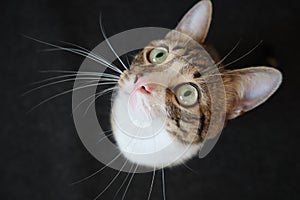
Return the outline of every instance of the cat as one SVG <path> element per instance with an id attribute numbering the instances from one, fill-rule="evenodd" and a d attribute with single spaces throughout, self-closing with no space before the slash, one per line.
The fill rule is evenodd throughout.
<path id="1" fill-rule="evenodd" d="M 212 15 L 212 3 L 208 0 L 202 0 L 188 11 L 174 30 L 169 32 L 164 39 L 153 41 L 135 56 L 129 68 L 120 75 L 118 82 L 118 87 L 111 111 L 111 125 L 114 138 L 121 153 L 131 162 L 144 166 L 159 168 L 178 165 L 197 155 L 206 140 L 215 138 L 222 130 L 227 121 L 233 119 L 265 102 L 278 88 L 282 81 L 282 74 L 276 69 L 263 66 L 232 70 L 224 69 L 221 64 L 213 60 L 205 49 L 204 43 L 210 26 Z M 224 110 L 224 121 L 212 119 L 213 112 L 211 106 L 214 101 L 215 112 L 220 113 Z M 212 66 L 220 66 L 217 73 L 210 73 Z M 217 98 L 212 98 L 212 93 L 218 94 Z M 221 85 L 216 83 L 218 78 L 221 80 Z"/>

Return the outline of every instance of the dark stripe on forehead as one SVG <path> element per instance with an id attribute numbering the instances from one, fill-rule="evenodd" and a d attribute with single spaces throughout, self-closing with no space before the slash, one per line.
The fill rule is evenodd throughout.
<path id="1" fill-rule="evenodd" d="M 201 142 L 203 141 L 205 137 L 203 133 L 204 129 L 204 128 L 206 125 L 206 118 L 204 113 L 201 114 L 201 115 L 198 129 L 197 134 L 199 137 Z"/>
<path id="2" fill-rule="evenodd" d="M 205 69 L 208 67 L 213 65 L 214 63 L 211 59 L 209 54 L 208 53 L 203 47 L 196 45 L 189 45 L 185 48 L 184 48 L 185 50 L 183 54 L 178 57 L 181 57 L 187 63 L 200 69 L 201 70 Z"/>
<path id="3" fill-rule="evenodd" d="M 183 54 L 188 55 L 196 55 L 200 56 L 202 55 L 206 55 L 207 53 L 204 48 L 198 45 L 187 45 L 185 49 L 186 49 L 185 53 Z"/>
<path id="4" fill-rule="evenodd" d="M 181 68 L 179 72 L 181 73 L 179 74 L 185 74 L 189 73 L 193 74 L 197 73 L 196 77 L 194 78 L 198 78 L 201 76 L 202 70 L 204 73 L 207 69 L 209 67 L 213 65 L 212 63 L 208 63 L 205 59 L 202 59 L 202 57 L 197 55 L 181 55 L 183 56 L 178 56 L 179 59 L 185 63 Z"/>
<path id="5" fill-rule="evenodd" d="M 180 50 L 184 48 L 184 47 L 177 45 L 171 49 L 174 51 L 179 50 Z"/>

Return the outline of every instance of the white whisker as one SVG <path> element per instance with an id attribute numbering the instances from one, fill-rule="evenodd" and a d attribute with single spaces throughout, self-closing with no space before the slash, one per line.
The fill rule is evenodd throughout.
<path id="1" fill-rule="evenodd" d="M 99 198 L 113 183 L 122 171 L 122 170 L 128 161 L 129 160 L 126 160 L 121 168 L 115 176 L 110 182 L 104 189 L 101 193 L 97 195 L 94 199 L 95 200 Z"/>
<path id="2" fill-rule="evenodd" d="M 219 66 L 222 62 L 226 60 L 226 58 L 228 58 L 238 46 L 240 43 L 240 39 L 231 50 L 217 63 L 213 66 Z M 207 70 L 204 70 L 204 74 L 205 72 Z"/>
<path id="3" fill-rule="evenodd" d="M 155 175 L 156 168 L 154 166 L 153 173 L 151 183 L 148 196 L 147 200 L 150 200 L 151 195 L 154 183 Z"/>
<path id="4" fill-rule="evenodd" d="M 134 165 L 135 164 L 132 164 L 129 170 L 129 171 L 126 176 L 121 185 L 114 196 L 113 200 L 115 200 L 115 199 L 121 190 L 123 186 L 126 182 L 130 175 L 130 173 Z"/>
<path id="5" fill-rule="evenodd" d="M 137 163 L 133 173 L 132 174 L 132 175 L 128 183 L 126 188 L 122 197 L 122 200 L 124 200 L 125 197 L 128 189 L 130 185 L 130 183 L 131 183 L 136 171 L 137 171 L 138 165 Z"/>
<path id="6" fill-rule="evenodd" d="M 78 184 L 94 176 L 106 168 L 118 158 L 123 154 L 121 152 L 116 156 L 108 163 L 98 170 L 94 172 L 88 176 L 72 183 L 70 184 L 73 185 Z"/>
<path id="7" fill-rule="evenodd" d="M 89 87 L 96 86 L 100 85 L 98 83 L 96 84 L 92 84 L 79 87 L 75 88 L 62 92 L 44 100 L 35 106 L 31 108 L 28 112 L 29 113 L 33 111 L 34 109 L 47 102 L 58 97 L 71 92 L 82 89 Z M 110 84 L 114 84 L 116 83 L 112 83 Z"/>
<path id="8" fill-rule="evenodd" d="M 108 80 L 108 78 L 112 78 L 110 79 L 113 80 L 118 81 L 119 80 L 118 77 L 103 75 L 104 76 L 99 76 L 94 74 L 66 74 L 68 75 L 63 75 L 52 77 L 39 81 L 34 82 L 29 85 L 34 85 L 46 82 L 53 80 L 65 78 L 74 77 L 81 77 L 79 78 L 86 77 L 90 78 L 94 77 L 94 79 L 98 79 L 100 81 L 104 79 L 105 78 L 105 80 Z M 103 78 L 101 77 L 105 77 Z"/>
<path id="9" fill-rule="evenodd" d="M 96 95 L 102 92 L 104 91 L 102 91 L 100 92 L 99 92 L 90 96 L 86 98 L 78 104 L 76 106 L 73 110 L 74 113 L 80 106 L 82 104 L 90 99 L 94 97 L 96 97 Z M 116 86 L 111 87 L 106 89 L 112 89 L 106 92 L 110 92 L 109 91 L 119 88 Z"/>
<path id="10" fill-rule="evenodd" d="M 261 41 L 246 53 L 244 55 L 233 61 L 224 65 L 224 66 L 221 67 L 224 68 L 232 64 L 237 62 L 247 56 L 254 51 L 257 47 L 261 45 L 263 41 L 261 39 Z"/>
<path id="11" fill-rule="evenodd" d="M 128 56 L 129 55 L 124 56 L 126 57 L 126 61 L 128 66 L 130 66 L 130 62 Z"/>
<path id="12" fill-rule="evenodd" d="M 194 173 L 198 175 L 200 175 L 199 172 L 198 172 L 191 168 L 183 162 L 182 165 L 183 163 L 183 167 L 184 166 L 189 170 Z"/>
<path id="13" fill-rule="evenodd" d="M 88 52 L 86 52 L 80 49 L 68 48 L 53 44 L 36 39 L 28 36 L 24 36 L 27 38 L 43 44 L 57 48 L 57 50 L 63 50 L 74 53 L 80 55 L 84 57 L 86 57 L 98 63 L 102 64 L 111 69 L 122 74 L 123 72 L 115 66 L 114 66 L 108 62 L 104 59 L 99 57 L 96 57 L 95 55 Z M 53 49 L 52 49 L 50 50 L 55 50 Z"/>
<path id="14" fill-rule="evenodd" d="M 111 91 L 112 90 L 116 89 L 116 87 L 112 88 L 109 88 L 102 91 L 96 94 L 95 99 L 91 101 L 86 110 L 84 114 L 85 115 L 86 115 L 89 109 L 93 103 L 95 103 L 96 100 L 103 95 Z"/>
<path id="15" fill-rule="evenodd" d="M 107 63 L 109 63 L 105 58 L 100 55 L 95 54 L 94 52 L 89 50 L 85 48 L 80 46 L 73 43 L 62 41 L 61 42 L 66 44 L 71 45 L 80 49 L 86 52 L 86 53 L 90 53 L 91 54 L 95 57 L 99 59 L 103 60 Z"/>
<path id="16" fill-rule="evenodd" d="M 69 78 L 71 79 L 66 79 L 58 81 L 53 82 L 46 84 L 40 86 L 32 89 L 22 94 L 25 95 L 32 92 L 46 87 L 49 86 L 61 83 L 69 82 L 73 82 L 75 80 L 93 80 L 94 82 L 98 81 L 97 82 L 100 80 L 93 78 Z M 101 80 L 111 81 L 109 82 L 101 83 L 101 85 L 112 84 L 116 84 L 118 80 L 112 79 L 103 79 Z"/>
<path id="17" fill-rule="evenodd" d="M 105 138 L 108 138 L 114 134 L 112 132 L 111 134 L 105 135 L 97 142 L 98 144 L 102 142 Z"/>
<path id="18" fill-rule="evenodd" d="M 114 157 L 116 158 L 114 158 L 108 163 L 98 170 L 86 177 L 72 183 L 71 185 L 74 185 L 82 182 L 94 176 L 103 170 L 111 164 L 118 158 L 122 155 L 122 152 L 119 153 L 119 154 Z M 133 140 L 133 138 L 131 138 L 127 145 L 128 147 L 130 144 Z M 106 139 L 105 135 L 104 137 L 99 140 L 103 140 L 105 137 Z"/>
<path id="19" fill-rule="evenodd" d="M 103 76 L 106 77 L 110 77 L 119 78 L 119 76 L 115 75 L 102 72 L 101 73 L 99 72 L 92 72 L 80 71 L 64 70 L 42 70 L 39 72 L 44 73 L 63 73 L 77 75 L 85 75 L 101 77 Z"/>
<path id="20" fill-rule="evenodd" d="M 110 63 L 103 58 L 101 57 L 96 57 L 95 54 L 91 54 L 90 52 L 86 52 L 82 50 L 79 49 L 69 48 L 57 46 L 56 49 L 49 49 L 46 51 L 55 51 L 62 50 L 74 53 L 80 55 L 84 57 L 86 57 L 92 60 L 109 68 L 113 70 L 122 74 L 123 72 L 115 66 Z"/>
<path id="21" fill-rule="evenodd" d="M 201 72 L 201 74 L 203 74 L 207 72 L 209 73 L 215 69 L 216 68 L 210 68 L 214 66 L 218 67 L 221 63 L 222 65 L 222 62 L 226 60 L 226 58 L 228 58 L 238 46 L 240 43 L 240 39 L 231 50 L 218 62 L 211 66 Z M 222 68 L 217 68 L 220 69 Z"/>
<path id="22" fill-rule="evenodd" d="M 105 40 L 112 51 L 117 58 L 125 69 L 128 70 L 127 66 L 126 66 L 117 54 L 111 45 L 104 31 L 102 24 L 101 16 L 101 14 L 99 18 L 100 24 L 100 28 L 104 38 L 105 38 Z"/>
<path id="23" fill-rule="evenodd" d="M 164 168 L 162 168 L 161 171 L 162 185 L 163 200 L 166 200 L 166 196 L 165 181 Z"/>

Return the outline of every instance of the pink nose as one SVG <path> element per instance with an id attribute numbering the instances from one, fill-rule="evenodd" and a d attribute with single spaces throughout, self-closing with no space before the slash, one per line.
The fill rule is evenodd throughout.
<path id="1" fill-rule="evenodd" d="M 143 86 L 142 84 L 139 88 L 139 91 L 146 94 L 151 94 L 155 88 L 155 85 L 153 84 L 145 84 Z"/>

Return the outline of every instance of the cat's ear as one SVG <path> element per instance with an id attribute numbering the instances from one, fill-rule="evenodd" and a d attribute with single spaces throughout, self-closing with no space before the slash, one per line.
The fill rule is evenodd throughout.
<path id="1" fill-rule="evenodd" d="M 185 34 L 189 36 L 195 40 L 200 43 L 204 42 L 208 32 L 211 21 L 212 13 L 212 4 L 210 0 L 203 0 L 199 2 L 186 13 L 175 29 L 175 30 Z"/>
<path id="2" fill-rule="evenodd" d="M 226 92 L 227 114 L 227 119 L 232 119 L 258 106 L 264 102 L 277 90 L 280 85 L 282 81 L 282 74 L 277 70 L 273 68 L 265 67 L 252 67 L 248 68 L 230 71 L 227 75 L 225 73 L 223 79 Z"/>

